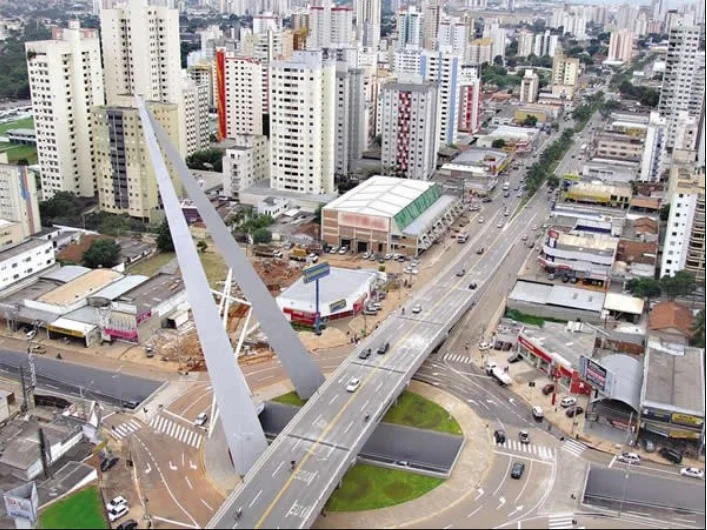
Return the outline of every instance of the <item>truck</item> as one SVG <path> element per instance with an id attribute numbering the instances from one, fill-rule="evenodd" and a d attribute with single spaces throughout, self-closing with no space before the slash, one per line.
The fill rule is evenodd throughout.
<path id="1" fill-rule="evenodd" d="M 464 232 L 462 232 L 457 235 L 457 242 L 460 244 L 465 244 L 468 238 L 468 233 Z"/>
<path id="2" fill-rule="evenodd" d="M 263 245 L 256 245 L 253 252 L 255 256 L 267 258 L 282 258 L 282 252 L 276 248 L 271 246 Z"/>
<path id="3" fill-rule="evenodd" d="M 495 378 L 498 382 L 500 384 L 504 386 L 508 386 L 512 384 L 512 380 L 508 374 L 503 371 L 500 367 L 494 366 L 491 370 L 491 376 Z"/>
<path id="4" fill-rule="evenodd" d="M 296 247 L 291 250 L 289 254 L 289 259 L 297 261 L 307 261 L 308 253 L 306 249 L 301 247 Z"/>

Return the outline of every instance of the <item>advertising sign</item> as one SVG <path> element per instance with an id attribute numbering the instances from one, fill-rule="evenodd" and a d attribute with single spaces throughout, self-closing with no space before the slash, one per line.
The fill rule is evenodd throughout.
<path id="1" fill-rule="evenodd" d="M 346 299 L 342 299 L 331 303 L 329 305 L 329 311 L 330 313 L 334 313 L 338 311 L 340 311 L 346 307 Z"/>
<path id="2" fill-rule="evenodd" d="M 672 423 L 700 428 L 703 425 L 704 421 L 703 419 L 698 417 L 686 414 L 678 413 L 673 413 L 671 417 Z"/>
<path id="3" fill-rule="evenodd" d="M 34 482 L 30 482 L 8 491 L 4 495 L 5 507 L 7 515 L 15 519 L 19 519 L 28 521 L 35 522 L 37 518 L 38 498 L 37 488 Z"/>
<path id="4" fill-rule="evenodd" d="M 580 375 L 596 389 L 605 394 L 608 388 L 610 388 L 610 374 L 603 366 L 583 355 L 580 355 Z"/>
<path id="5" fill-rule="evenodd" d="M 339 212 L 339 226 L 343 228 L 343 226 L 368 230 L 374 230 L 382 232 L 389 232 L 389 220 L 388 218 L 345 212 Z"/>
<path id="6" fill-rule="evenodd" d="M 306 268 L 303 271 L 303 280 L 305 284 L 318 280 L 330 274 L 330 267 L 328 262 L 322 262 L 324 263 L 319 263 Z"/>

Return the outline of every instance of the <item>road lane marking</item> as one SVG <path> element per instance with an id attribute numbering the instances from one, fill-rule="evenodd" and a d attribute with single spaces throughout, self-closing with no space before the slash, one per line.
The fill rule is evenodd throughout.
<path id="1" fill-rule="evenodd" d="M 454 526 L 451 524 L 446 525 L 448 526 L 443 527 L 443 530 L 447 530 L 452 528 Z"/>
<path id="2" fill-rule="evenodd" d="M 280 462 L 280 463 L 277 467 L 272 474 L 272 477 L 276 477 L 275 476 L 279 471 L 284 464 L 284 462 Z"/>
<path id="3" fill-rule="evenodd" d="M 497 512 L 499 509 L 505 505 L 506 501 L 505 497 L 501 496 L 499 499 L 499 504 L 497 508 L 496 507 Z"/>
<path id="4" fill-rule="evenodd" d="M 351 421 L 344 431 L 344 434 L 348 433 L 349 430 L 353 427 L 354 423 L 354 421 Z"/>
<path id="5" fill-rule="evenodd" d="M 298 463 L 297 468 L 304 466 L 314 453 L 315 447 L 319 446 L 323 440 L 355 400 L 355 395 L 351 395 L 335 416 L 310 447 L 302 460 Z M 291 484 L 294 479 L 294 473 L 285 482 L 256 523 L 253 528 L 260 528 Z M 420 326 L 425 321 L 419 321 L 393 345 L 393 351 L 407 340 Z M 388 359 L 393 359 L 392 355 L 386 358 L 380 365 L 376 365 L 362 382 L 362 388 L 384 367 Z M 438 301 L 428 310 L 428 314 L 432 314 L 454 291 L 449 289 L 446 294 L 440 297 Z M 458 259 L 450 263 L 440 274 L 449 273 L 461 260 L 464 254 L 460 254 Z M 504 234 L 497 233 L 489 246 L 493 247 Z M 469 270 L 469 274 L 477 269 L 484 260 L 480 260 Z M 457 287 L 467 280 L 462 278 L 454 285 Z M 418 292 L 418 297 L 423 297 L 425 290 Z M 520 211 L 525 210 L 530 202 L 529 200 Z M 235 497 L 226 509 L 230 508 L 235 501 Z M 504 253 L 509 253 L 512 247 L 509 246 Z M 346 378 L 345 374 L 338 383 L 340 383 Z M 515 222 L 520 217 L 515 217 L 511 222 Z M 532 222 L 536 214 L 530 217 Z"/>
<path id="6" fill-rule="evenodd" d="M 249 505 L 248 507 L 250 508 L 255 504 L 262 493 L 263 490 L 261 489 L 252 500 Z"/>
<path id="7" fill-rule="evenodd" d="M 473 516 L 485 506 L 483 505 L 481 505 L 477 507 L 477 508 L 467 515 L 467 518 L 471 518 Z"/>
<path id="8" fill-rule="evenodd" d="M 511 467 L 512 462 L 510 458 L 508 464 L 508 465 L 506 470 L 503 476 L 501 481 L 496 489 L 491 496 L 495 496 L 501 488 L 505 482 Z"/>
<path id="9" fill-rule="evenodd" d="M 190 481 L 188 477 L 186 476 L 184 477 L 187 484 L 190 489 L 193 490 L 193 486 Z"/>
<path id="10" fill-rule="evenodd" d="M 199 528 L 199 526 L 172 520 L 170 519 L 159 517 L 160 516 L 151 515 L 152 519 L 170 524 L 186 528 L 190 528 L 197 529 Z"/>
<path id="11" fill-rule="evenodd" d="M 340 394 L 336 394 L 329 402 L 329 405 L 331 405 L 338 399 L 339 395 Z"/>
<path id="12" fill-rule="evenodd" d="M 201 503 L 205 506 L 211 511 L 213 512 L 214 510 L 204 499 L 200 499 Z"/>

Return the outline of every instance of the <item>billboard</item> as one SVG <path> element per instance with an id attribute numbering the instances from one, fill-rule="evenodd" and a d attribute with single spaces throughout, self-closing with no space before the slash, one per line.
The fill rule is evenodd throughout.
<path id="1" fill-rule="evenodd" d="M 330 274 L 330 267 L 328 262 L 323 262 L 312 266 L 308 267 L 303 270 L 303 280 L 305 284 L 318 280 Z"/>
<path id="2" fill-rule="evenodd" d="M 342 299 L 331 303 L 329 305 L 329 311 L 330 313 L 334 313 L 341 310 L 346 308 L 347 303 L 346 299 Z"/>
<path id="3" fill-rule="evenodd" d="M 607 393 L 607 389 L 611 390 L 612 377 L 611 373 L 598 363 L 581 354 L 580 357 L 580 374 L 583 379 L 589 383 L 596 389 L 603 393 Z"/>
<path id="4" fill-rule="evenodd" d="M 33 481 L 8 491 L 4 495 L 5 507 L 7 515 L 15 519 L 27 520 L 33 523 L 37 520 L 38 495 L 36 485 Z"/>
<path id="5" fill-rule="evenodd" d="M 389 218 L 368 215 L 345 212 L 339 212 L 338 221 L 340 227 L 346 227 L 385 232 L 389 231 Z"/>

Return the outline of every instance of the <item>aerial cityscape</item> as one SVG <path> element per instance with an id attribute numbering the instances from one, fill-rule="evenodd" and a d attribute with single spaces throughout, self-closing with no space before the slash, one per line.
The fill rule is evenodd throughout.
<path id="1" fill-rule="evenodd" d="M 1 528 L 86 529 L 296 528 L 579 529 L 705 529 L 705 448 L 705 253 L 705 2 L 670 0 L 0 0 L 0 486 Z"/>

